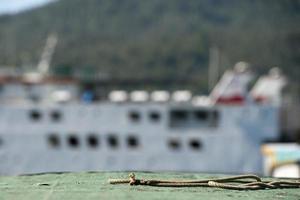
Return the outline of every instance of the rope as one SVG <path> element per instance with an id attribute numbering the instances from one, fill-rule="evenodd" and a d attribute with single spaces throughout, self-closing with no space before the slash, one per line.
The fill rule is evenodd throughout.
<path id="1" fill-rule="evenodd" d="M 300 181 L 289 181 L 285 180 L 273 181 L 264 181 L 259 177 L 255 175 L 244 175 L 234 176 L 223 178 L 208 179 L 196 180 L 161 180 L 149 179 L 151 180 L 136 179 L 135 174 L 129 174 L 129 179 L 109 179 L 109 184 L 119 184 L 142 185 L 146 186 L 167 187 L 210 187 L 227 189 L 236 190 L 257 190 L 268 189 L 291 188 L 300 188 Z"/>

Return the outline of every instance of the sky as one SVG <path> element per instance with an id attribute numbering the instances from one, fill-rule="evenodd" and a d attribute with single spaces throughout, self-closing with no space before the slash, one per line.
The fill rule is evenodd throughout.
<path id="1" fill-rule="evenodd" d="M 0 0 L 0 14 L 12 14 L 28 9 L 40 6 L 51 1 L 52 0 Z"/>

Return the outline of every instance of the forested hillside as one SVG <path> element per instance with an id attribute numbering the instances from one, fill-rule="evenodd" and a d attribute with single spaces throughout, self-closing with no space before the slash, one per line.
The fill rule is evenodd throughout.
<path id="1" fill-rule="evenodd" d="M 59 0 L 40 8 L 15 15 L 0 17 L 0 65 L 17 66 L 26 66 L 35 65 L 38 61 L 46 39 L 49 33 L 56 32 L 60 40 L 53 58 L 53 70 L 58 72 L 60 68 L 94 68 L 113 77 L 149 77 L 153 78 L 176 77 L 186 77 L 199 80 L 205 89 L 207 80 L 207 69 L 209 58 L 209 47 L 216 46 L 221 54 L 221 66 L 222 70 L 230 67 L 235 63 L 242 60 L 251 63 L 258 73 L 266 73 L 270 67 L 278 66 L 294 80 L 300 78 L 300 0 L 202 0 L 63 0 Z"/>

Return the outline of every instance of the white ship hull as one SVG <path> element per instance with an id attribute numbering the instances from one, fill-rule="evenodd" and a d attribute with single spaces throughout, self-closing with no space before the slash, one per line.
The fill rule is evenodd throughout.
<path id="1" fill-rule="evenodd" d="M 103 102 L 98 104 L 36 105 L 32 104 L 19 106 L 13 105 L 0 105 L 0 174 L 18 174 L 71 171 L 114 171 L 123 170 L 164 171 L 195 171 L 229 173 L 263 173 L 262 158 L 260 147 L 263 141 L 276 139 L 279 135 L 278 124 L 278 107 L 259 105 L 200 107 L 196 107 L 189 103 L 129 103 L 121 103 Z"/>

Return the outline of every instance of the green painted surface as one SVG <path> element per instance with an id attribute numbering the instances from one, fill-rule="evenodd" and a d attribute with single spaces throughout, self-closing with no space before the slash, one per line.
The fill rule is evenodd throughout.
<path id="1" fill-rule="evenodd" d="M 253 200 L 284 199 L 284 200 L 291 199 L 300 200 L 300 189 L 282 189 L 270 190 L 248 191 L 237 191 L 212 188 L 169 188 L 142 186 L 130 186 L 126 184 L 122 185 L 111 185 L 107 182 L 109 178 L 127 178 L 129 173 L 65 173 L 61 174 L 47 174 L 26 176 L 6 177 L 0 177 L 0 199 L 20 199 L 24 200 L 58 199 L 95 199 L 99 200 L 108 199 L 137 199 L 141 200 L 152 199 L 208 199 L 249 199 Z M 186 173 L 136 173 L 136 177 L 142 179 L 193 179 L 216 178 L 221 176 L 215 175 L 198 174 Z"/>

